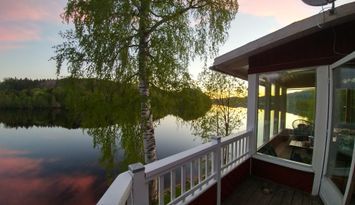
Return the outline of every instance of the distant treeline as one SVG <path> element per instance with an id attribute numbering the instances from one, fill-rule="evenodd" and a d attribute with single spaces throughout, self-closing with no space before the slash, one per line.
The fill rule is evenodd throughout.
<path id="1" fill-rule="evenodd" d="M 311 121 L 315 120 L 314 119 L 316 97 L 315 94 L 315 89 L 307 89 L 300 92 L 296 92 L 288 94 L 287 97 L 287 108 L 288 112 L 301 116 L 306 117 Z"/>
<path id="2" fill-rule="evenodd" d="M 18 79 L 9 78 L 0 83 L 0 110 L 34 110 L 55 109 L 65 110 L 73 116 L 73 119 L 102 118 L 102 122 L 106 124 L 111 121 L 113 123 L 126 115 L 130 115 L 129 119 L 121 119 L 139 121 L 140 100 L 137 86 L 132 84 L 120 84 L 112 81 L 93 79 L 79 79 L 69 78 L 57 80 L 40 80 Z M 167 91 L 152 87 L 151 94 L 152 107 L 155 120 L 170 114 L 178 116 L 186 120 L 194 119 L 208 111 L 211 105 L 209 97 L 202 92 L 199 88 L 183 88 L 177 91 Z"/>
<path id="3" fill-rule="evenodd" d="M 65 104 L 60 100 L 64 93 L 60 93 L 60 90 L 57 89 L 59 82 L 64 81 L 64 80 L 59 81 L 55 80 L 37 80 L 23 79 L 9 78 L 0 83 L 0 109 L 31 109 L 54 108 L 60 108 Z"/>
<path id="4" fill-rule="evenodd" d="M 238 107 L 247 108 L 247 97 L 229 97 L 231 98 L 215 99 L 211 99 L 213 104 L 227 106 L 236 108 Z"/>

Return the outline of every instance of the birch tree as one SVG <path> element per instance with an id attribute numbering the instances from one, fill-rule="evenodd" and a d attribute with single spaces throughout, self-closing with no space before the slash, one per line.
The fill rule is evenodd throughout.
<path id="1" fill-rule="evenodd" d="M 56 53 L 57 71 L 58 75 L 64 66 L 73 77 L 91 77 L 109 79 L 122 82 L 135 82 L 139 87 L 141 106 L 141 132 L 143 136 L 144 145 L 145 163 L 149 163 L 157 159 L 155 149 L 154 131 L 149 93 L 150 86 L 155 86 L 165 89 L 173 89 L 190 78 L 187 69 L 189 61 L 197 57 L 205 60 L 218 52 L 218 46 L 226 40 L 228 28 L 238 9 L 237 0 L 94 0 L 69 0 L 62 16 L 64 22 L 70 24 L 72 28 L 60 33 L 65 42 L 55 47 Z"/>
<path id="2" fill-rule="evenodd" d="M 233 130 L 240 127 L 242 124 L 242 117 L 246 114 L 244 110 L 236 108 L 246 107 L 246 102 L 247 90 L 246 83 L 242 80 L 225 74 L 210 70 L 205 69 L 204 71 L 199 74 L 199 79 L 200 85 L 204 90 L 204 91 L 211 99 L 213 103 L 212 109 L 203 117 L 193 122 L 193 126 L 196 134 L 202 136 L 203 138 L 207 138 L 212 135 L 225 136 L 230 135 Z"/>

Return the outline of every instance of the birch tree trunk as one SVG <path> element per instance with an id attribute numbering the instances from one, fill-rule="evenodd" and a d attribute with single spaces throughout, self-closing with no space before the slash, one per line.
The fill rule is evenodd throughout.
<path id="1" fill-rule="evenodd" d="M 139 91 L 141 99 L 141 129 L 143 136 L 145 163 L 146 164 L 157 160 L 156 151 L 156 144 L 155 140 L 153 122 L 153 118 L 151 110 L 151 105 L 149 95 L 149 85 L 150 73 L 148 68 L 149 60 L 149 48 L 148 46 L 149 34 L 148 30 L 150 21 L 149 17 L 150 7 L 150 0 L 142 0 L 141 3 L 139 17 L 140 17 L 139 24 L 139 29 L 138 33 L 139 37 L 138 63 L 139 77 Z M 155 200 L 157 196 L 157 183 L 154 179 L 150 185 L 150 199 Z"/>

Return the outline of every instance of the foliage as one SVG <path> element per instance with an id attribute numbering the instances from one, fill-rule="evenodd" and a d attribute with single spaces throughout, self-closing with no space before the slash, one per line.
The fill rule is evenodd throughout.
<path id="1" fill-rule="evenodd" d="M 146 61 L 148 82 L 165 89 L 173 89 L 190 78 L 187 70 L 187 66 L 190 59 L 200 55 L 206 58 L 212 54 L 216 54 L 218 45 L 225 41 L 228 28 L 237 11 L 238 7 L 236 0 L 192 0 L 176 1 L 170 0 L 166 1 L 136 0 L 109 0 L 105 1 L 97 0 L 70 0 L 62 17 L 67 23 L 72 22 L 75 27 L 60 34 L 66 42 L 55 47 L 57 55 L 53 58 L 57 63 L 57 72 L 59 73 L 63 63 L 67 63 L 69 72 L 74 76 L 113 79 L 120 81 L 132 81 L 137 82 L 139 72 L 143 72 L 139 67 L 139 54 L 143 52 L 148 60 Z"/>
<path id="2" fill-rule="evenodd" d="M 67 23 L 72 22 L 75 29 L 68 30 L 61 35 L 67 41 L 55 47 L 56 53 L 57 71 L 58 75 L 63 64 L 66 60 L 70 74 L 76 77 L 93 77 L 101 79 L 111 79 L 117 82 L 138 82 L 139 88 L 141 108 L 140 116 L 141 120 L 141 130 L 144 137 L 145 163 L 156 161 L 155 145 L 152 108 L 150 102 L 150 86 L 171 90 L 188 85 L 190 76 L 187 71 L 188 61 L 198 55 L 206 57 L 217 52 L 217 46 L 225 41 L 226 32 L 237 11 L 238 6 L 236 0 L 186 0 L 178 1 L 172 0 L 164 1 L 142 0 L 109 0 L 105 1 L 95 0 L 72 0 L 67 3 L 63 18 Z"/>
<path id="3" fill-rule="evenodd" d="M 19 89 L 19 85 L 23 85 L 22 79 L 10 79 L 6 80 L 0 84 L 0 121 L 5 123 L 9 126 L 13 126 L 22 125 L 26 127 L 33 125 L 38 126 L 61 126 L 69 128 L 75 128 L 82 127 L 86 128 L 103 127 L 119 123 L 120 124 L 124 123 L 139 124 L 139 98 L 138 89 L 134 86 L 130 84 L 121 84 L 106 80 L 88 79 L 80 79 L 68 78 L 60 80 L 49 80 L 56 85 L 50 88 L 47 87 L 48 84 L 46 80 L 25 80 L 26 83 L 31 84 L 35 82 L 41 82 L 41 84 L 29 88 L 25 87 Z M 171 114 L 187 120 L 194 119 L 204 115 L 210 109 L 211 101 L 200 89 L 196 88 L 192 89 L 186 88 L 180 91 L 165 91 L 155 87 L 152 91 L 153 110 L 156 114 L 155 119 L 163 118 L 167 115 Z M 22 119 L 19 115 L 19 119 L 11 117 L 11 113 L 21 113 Z M 46 120 L 54 123 L 52 124 L 45 124 Z M 8 80 L 12 81 L 9 87 Z"/>
<path id="4" fill-rule="evenodd" d="M 238 128 L 242 125 L 242 118 L 245 114 L 243 110 L 237 107 L 245 107 L 246 85 L 242 80 L 213 71 L 205 69 L 199 76 L 199 81 L 207 95 L 209 95 L 215 105 L 212 108 L 205 116 L 194 121 L 193 126 L 195 134 L 207 138 L 213 135 L 224 136 L 230 135 L 232 131 Z"/>
<path id="5" fill-rule="evenodd" d="M 311 89 L 305 89 L 299 92 L 297 92 L 291 93 L 287 95 L 287 112 L 295 114 L 301 116 L 305 117 L 310 121 L 314 121 L 315 99 L 315 89 L 313 88 Z"/>

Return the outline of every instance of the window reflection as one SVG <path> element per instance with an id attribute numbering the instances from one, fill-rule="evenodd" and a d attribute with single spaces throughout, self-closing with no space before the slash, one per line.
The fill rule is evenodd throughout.
<path id="1" fill-rule="evenodd" d="M 257 145 L 259 152 L 270 155 L 303 163 L 310 164 L 312 160 L 314 136 L 315 97 L 316 88 L 316 73 L 314 69 L 302 69 L 300 70 L 290 70 L 266 73 L 259 75 L 258 119 L 257 141 Z"/>
<path id="2" fill-rule="evenodd" d="M 340 191 L 344 194 L 348 180 L 352 157 L 353 157 L 353 151 L 355 131 L 355 80 L 355 68 L 341 67 L 335 69 L 333 72 L 333 91 L 332 122 L 332 133 L 329 148 L 329 153 L 327 170 L 327 174 Z"/>

